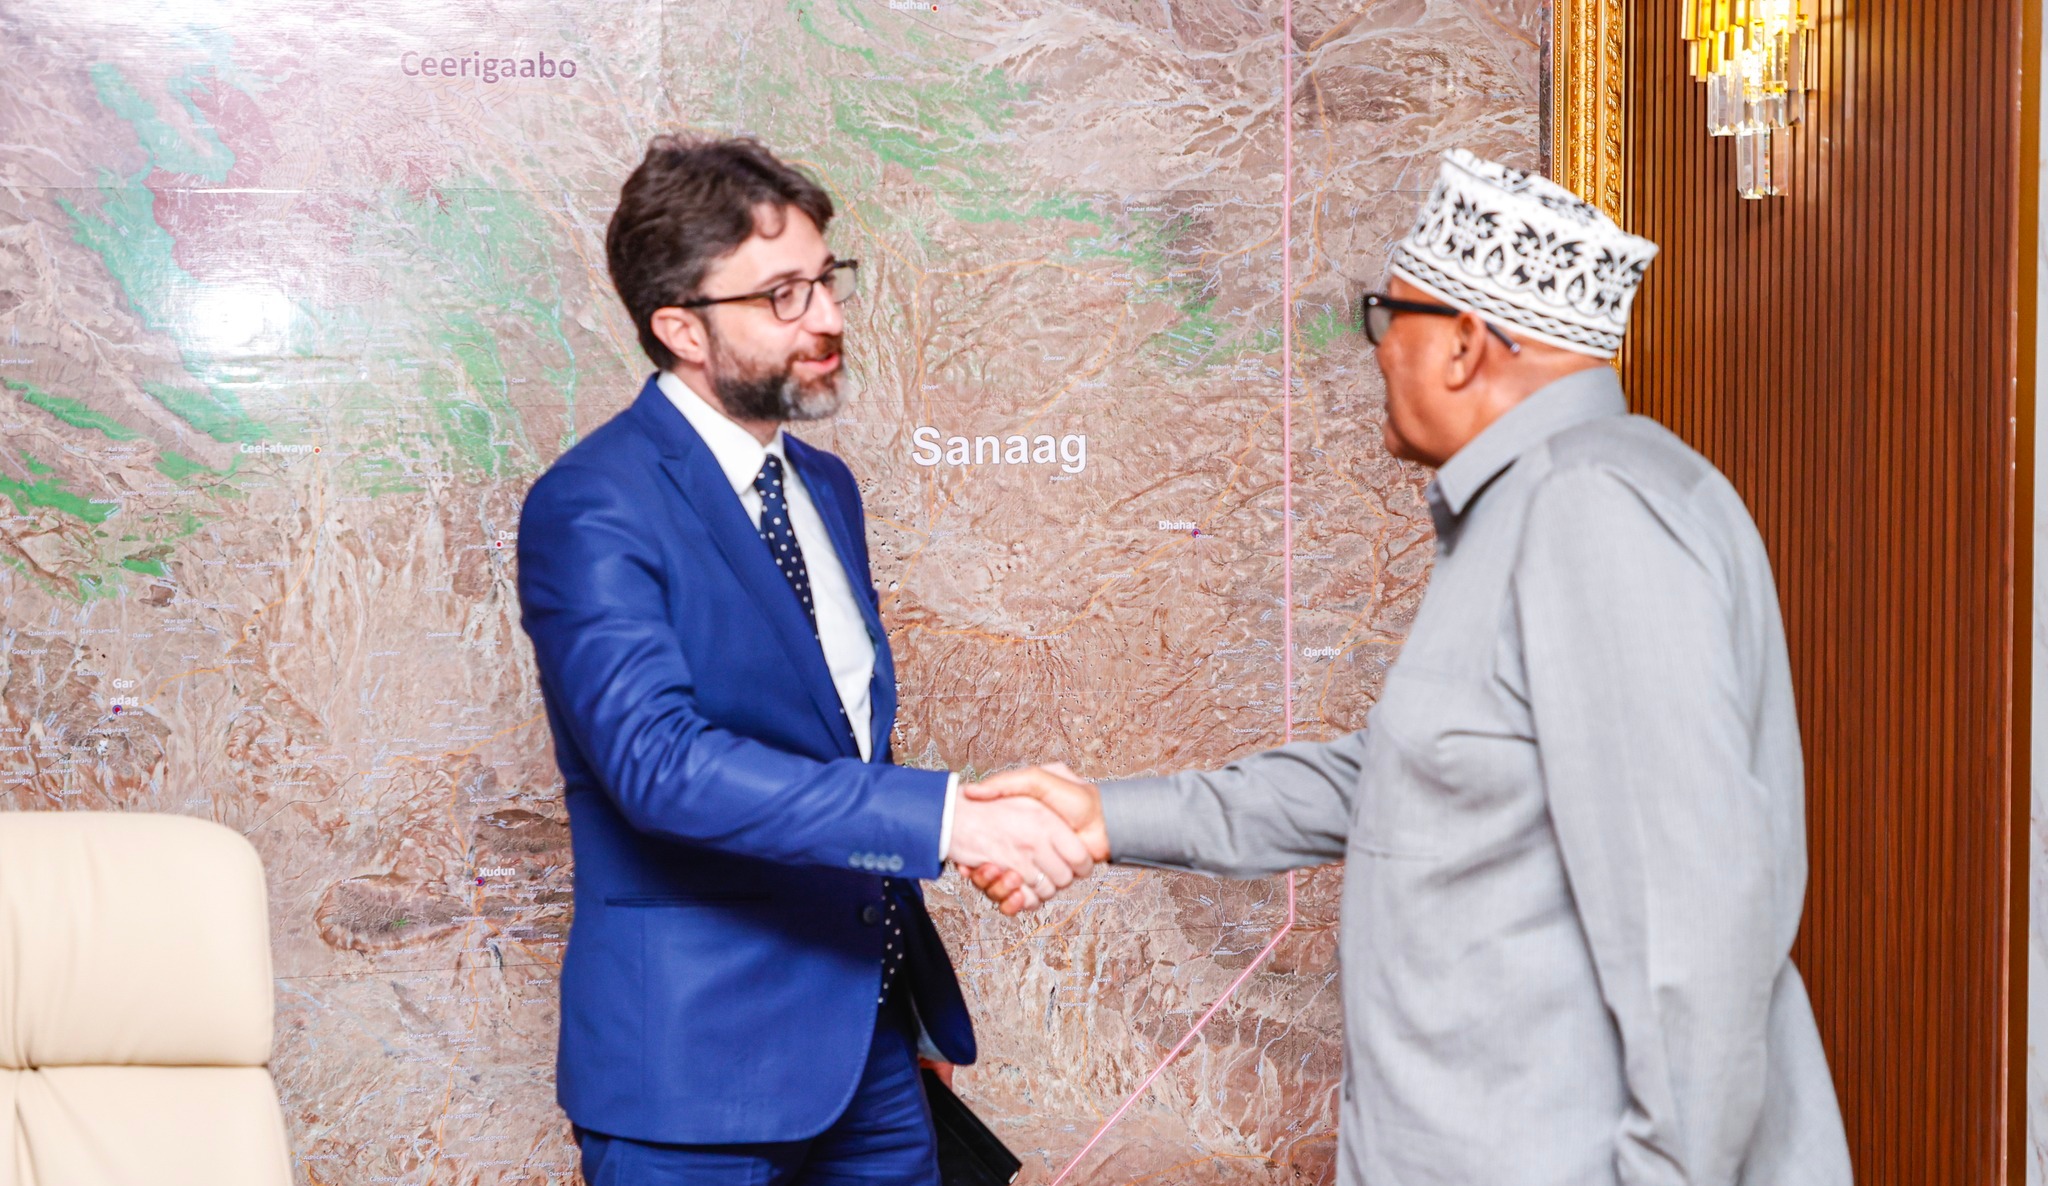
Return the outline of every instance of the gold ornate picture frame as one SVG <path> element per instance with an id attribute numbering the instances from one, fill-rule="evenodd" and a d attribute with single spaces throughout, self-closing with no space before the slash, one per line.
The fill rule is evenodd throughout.
<path id="1" fill-rule="evenodd" d="M 1625 71 L 1625 0 L 1550 0 L 1547 44 L 1544 53 L 1545 136 L 1552 179 L 1586 197 L 1611 216 L 1621 219 L 1623 198 L 1623 87 Z"/>

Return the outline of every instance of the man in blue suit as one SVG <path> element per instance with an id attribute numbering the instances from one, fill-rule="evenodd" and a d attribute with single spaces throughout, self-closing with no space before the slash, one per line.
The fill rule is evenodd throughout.
<path id="1" fill-rule="evenodd" d="M 830 417 L 841 406 L 842 304 L 853 297 L 857 262 L 835 258 L 823 238 L 834 208 L 821 187 L 753 141 L 660 138 L 624 186 L 606 243 L 613 281 L 657 370 L 629 408 L 563 456 L 528 494 L 519 535 L 519 592 L 565 786 L 575 855 L 575 914 L 563 970 L 558 1097 L 574 1124 L 591 1186 L 688 1183 L 937 1185 L 934 1142 L 917 1060 L 974 1061 L 973 1031 L 947 954 L 924 909 L 916 879 L 939 877 L 945 862 L 1024 869 L 1039 898 L 1089 871 L 1088 853 L 1061 819 L 1032 799 L 971 800 L 948 772 L 903 769 L 889 760 L 897 689 L 868 559 L 859 493 L 844 462 L 783 432 L 784 423 Z"/>

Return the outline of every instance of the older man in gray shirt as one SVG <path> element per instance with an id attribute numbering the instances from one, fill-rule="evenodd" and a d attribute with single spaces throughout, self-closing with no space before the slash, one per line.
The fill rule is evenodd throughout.
<path id="1" fill-rule="evenodd" d="M 1415 230 L 1394 250 L 1389 291 L 1365 297 L 1365 320 L 1387 382 L 1386 442 L 1393 454 L 1438 468 L 1427 495 L 1439 538 L 1435 572 L 1409 637 L 1364 730 L 1326 743 L 1288 745 L 1209 772 L 1090 785 L 1061 768 L 1000 775 L 979 794 L 1034 793 L 1064 814 L 1103 859 L 1247 878 L 1344 860 L 1340 955 L 1347 1026 L 1338 1181 L 1358 1186 L 1846 1186 L 1852 1175 L 1833 1086 L 1807 996 L 1789 954 L 1802 911 L 1806 874 L 1802 760 L 1784 637 L 1767 555 L 1739 496 L 1713 466 L 1657 423 L 1630 415 L 1611 367 L 1637 284 L 1656 249 L 1550 182 L 1453 152 Z M 974 880 L 1012 910 L 1028 902 L 1015 877 L 984 867 Z"/>

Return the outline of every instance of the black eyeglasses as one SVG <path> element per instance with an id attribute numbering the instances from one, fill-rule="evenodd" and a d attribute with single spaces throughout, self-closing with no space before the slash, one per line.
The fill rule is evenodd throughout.
<path id="1" fill-rule="evenodd" d="M 815 289 L 821 285 L 842 306 L 858 296 L 857 271 L 860 261 L 849 259 L 833 262 L 818 277 L 789 279 L 763 291 L 727 297 L 695 299 L 676 303 L 677 308 L 699 308 L 717 304 L 767 300 L 775 317 L 784 322 L 798 321 L 808 312 Z"/>
<path id="2" fill-rule="evenodd" d="M 1388 330 L 1396 313 L 1410 313 L 1426 315 L 1455 317 L 1469 311 L 1448 305 L 1399 299 L 1382 293 L 1367 293 L 1362 298 L 1362 328 L 1369 341 L 1377 347 Z M 1503 331 L 1491 323 L 1486 321 L 1487 329 L 1514 354 L 1519 354 L 1521 347 Z"/>

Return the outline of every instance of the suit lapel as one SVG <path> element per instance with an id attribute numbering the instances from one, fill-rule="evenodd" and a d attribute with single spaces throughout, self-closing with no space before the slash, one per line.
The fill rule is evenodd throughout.
<path id="1" fill-rule="evenodd" d="M 876 761 L 891 761 L 889 744 L 898 705 L 891 650 L 885 632 L 876 632 L 876 661 L 873 688 L 871 725 L 871 753 Z"/>
<path id="2" fill-rule="evenodd" d="M 879 762 L 885 754 L 897 707 L 893 663 L 885 628 L 874 605 L 872 576 L 864 562 L 859 533 L 864 531 L 857 503 L 849 506 L 812 447 L 785 433 L 785 450 L 824 522 L 875 649 L 875 671 L 872 687 L 871 752 Z"/>
<path id="3" fill-rule="evenodd" d="M 791 673 L 801 682 L 847 757 L 858 755 L 851 734 L 844 726 L 838 696 L 820 647 L 790 585 L 778 569 L 711 452 L 651 379 L 633 408 L 643 426 L 662 448 L 664 471 L 693 511 L 756 607 L 766 616 L 788 659 Z"/>

